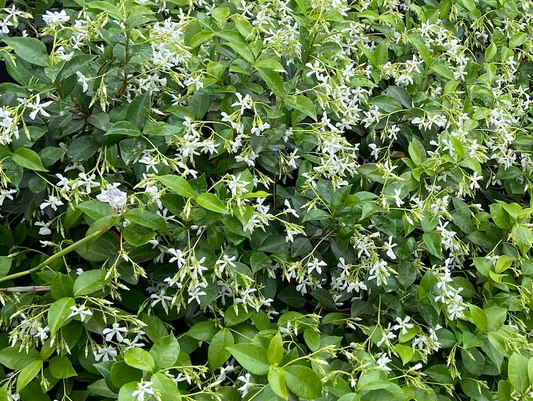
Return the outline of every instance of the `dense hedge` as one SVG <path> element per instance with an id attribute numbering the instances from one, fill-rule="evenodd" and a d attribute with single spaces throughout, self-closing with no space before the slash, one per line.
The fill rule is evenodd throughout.
<path id="1" fill-rule="evenodd" d="M 215 0 L 14 1 L 0 0 L 1 56 L 14 82 L 0 83 L 0 360 L 0 399 L 19 400 L 219 401 L 320 399 L 325 401 L 390 400 L 533 400 L 533 351 L 531 309 L 533 305 L 532 150 L 533 3 L 519 0 L 353 0 Z"/>

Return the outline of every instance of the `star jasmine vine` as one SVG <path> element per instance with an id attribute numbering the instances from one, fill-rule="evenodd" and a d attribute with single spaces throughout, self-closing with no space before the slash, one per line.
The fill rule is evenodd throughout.
<path id="1" fill-rule="evenodd" d="M 525 400 L 531 398 L 533 260 L 532 153 L 533 6 L 528 1 L 308 0 L 126 0 L 29 3 L 0 0 L 0 57 L 12 79 L 0 85 L 0 398 L 16 400 L 269 400 Z"/>

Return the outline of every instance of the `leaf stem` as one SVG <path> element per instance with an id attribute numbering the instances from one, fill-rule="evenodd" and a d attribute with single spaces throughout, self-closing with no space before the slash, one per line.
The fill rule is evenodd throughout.
<path id="1" fill-rule="evenodd" d="M 72 244 L 59 252 L 54 254 L 38 265 L 30 269 L 20 272 L 16 273 L 0 278 L 0 283 L 30 274 L 41 269 L 51 263 L 57 259 L 62 257 L 67 254 L 79 247 L 80 245 L 84 244 L 107 231 L 112 225 L 112 222 L 109 226 L 105 226 L 96 231 L 90 235 Z"/>

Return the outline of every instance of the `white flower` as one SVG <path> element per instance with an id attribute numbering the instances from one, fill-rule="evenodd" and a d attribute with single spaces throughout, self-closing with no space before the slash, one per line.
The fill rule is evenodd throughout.
<path id="1" fill-rule="evenodd" d="M 166 313 L 168 313 L 168 307 L 166 303 L 166 301 L 171 301 L 172 297 L 165 295 L 166 291 L 165 289 L 161 289 L 159 293 L 155 294 L 152 294 L 151 297 L 153 300 L 151 303 L 151 307 L 153 307 L 160 302 Z"/>
<path id="2" fill-rule="evenodd" d="M 236 256 L 230 257 L 229 257 L 225 254 L 223 254 L 222 259 L 220 259 L 216 261 L 216 265 L 219 265 L 218 269 L 222 274 L 224 271 L 225 267 L 229 265 L 232 267 L 236 267 L 236 265 L 232 262 L 236 260 Z"/>
<path id="3" fill-rule="evenodd" d="M 37 327 L 37 331 L 35 335 L 34 333 L 34 337 L 37 337 L 43 342 L 49 337 L 47 333 L 50 331 L 49 327 L 47 326 L 45 327 Z"/>
<path id="4" fill-rule="evenodd" d="M 242 392 L 242 396 L 245 397 L 249 390 L 253 385 L 250 381 L 251 377 L 250 373 L 247 373 L 243 376 L 239 376 L 238 379 L 239 380 L 243 382 L 244 384 L 240 387 L 237 390 Z"/>
<path id="5" fill-rule="evenodd" d="M 79 71 L 77 71 L 76 74 L 78 76 L 78 80 L 77 82 L 82 84 L 82 92 L 84 93 L 88 91 L 88 79 Z"/>
<path id="6" fill-rule="evenodd" d="M 392 370 L 387 366 L 388 363 L 392 361 L 384 352 L 377 361 L 376 360 L 378 366 L 377 368 L 388 372 Z"/>
<path id="7" fill-rule="evenodd" d="M 118 215 L 122 210 L 127 201 L 127 194 L 114 186 L 118 184 L 114 184 L 112 187 L 108 185 L 108 186 L 101 194 L 97 196 L 97 199 L 103 202 L 108 202 L 111 206 L 113 211 L 113 215 Z"/>
<path id="8" fill-rule="evenodd" d="M 35 110 L 30 113 L 30 117 L 33 121 L 39 112 L 42 116 L 49 117 L 50 117 L 50 114 L 46 112 L 45 107 L 49 106 L 52 102 L 53 101 L 49 101 L 44 103 L 40 103 L 40 96 L 38 93 L 35 98 L 35 104 L 30 103 L 26 106 Z"/>
<path id="9" fill-rule="evenodd" d="M 40 227 L 39 232 L 40 235 L 47 235 L 51 234 L 51 230 L 48 228 L 50 224 L 50 222 L 46 223 L 42 222 L 37 222 L 33 225 Z"/>
<path id="10" fill-rule="evenodd" d="M 394 192 L 394 199 L 398 208 L 402 206 L 404 204 L 404 200 L 403 202 L 400 197 L 401 193 L 401 189 L 395 189 Z"/>
<path id="11" fill-rule="evenodd" d="M 393 237 L 391 236 L 389 236 L 388 241 L 383 245 L 386 251 L 387 256 L 392 259 L 396 259 L 396 255 L 394 253 L 392 249 L 397 246 L 397 244 L 392 242 Z"/>
<path id="12" fill-rule="evenodd" d="M 141 382 L 137 384 L 138 389 L 133 392 L 132 396 L 137 398 L 138 401 L 144 401 L 145 398 L 145 394 L 152 395 L 156 395 L 151 387 L 153 383 L 149 381 L 143 382 L 145 381 L 141 381 Z"/>
<path id="13" fill-rule="evenodd" d="M 399 317 L 395 318 L 398 323 L 398 324 L 391 327 L 395 330 L 401 329 L 401 334 L 406 334 L 408 329 L 410 329 L 414 327 L 414 325 L 410 323 L 407 323 L 411 320 L 410 316 L 406 316 L 403 320 Z"/>
<path id="14" fill-rule="evenodd" d="M 121 333 L 126 333 L 127 329 L 123 327 L 122 327 L 117 323 L 113 323 L 112 328 L 108 328 L 104 329 L 102 333 L 105 337 L 107 341 L 111 341 L 114 335 L 115 336 L 116 334 L 116 338 L 118 342 L 123 342 L 123 338 Z"/>
<path id="15" fill-rule="evenodd" d="M 54 196 L 50 196 L 48 200 L 40 204 L 40 209 L 42 210 L 49 206 L 54 210 L 57 211 L 57 207 L 63 205 L 63 201 L 62 203 L 58 198 Z"/>
<path id="16" fill-rule="evenodd" d="M 483 180 L 483 176 L 482 175 L 478 175 L 477 171 L 475 171 L 473 176 L 469 177 L 470 179 L 470 186 L 469 184 L 470 189 L 480 189 L 480 187 L 478 181 Z"/>
<path id="17" fill-rule="evenodd" d="M 116 350 L 113 346 L 110 346 L 106 347 L 102 347 L 98 349 L 98 353 L 99 354 L 95 355 L 95 360 L 98 361 L 102 360 L 103 362 L 111 360 L 110 359 L 110 357 L 113 358 L 117 357 L 118 354 Z"/>
<path id="18" fill-rule="evenodd" d="M 13 194 L 17 193 L 17 190 L 15 189 L 5 190 L 7 189 L 4 189 L 0 190 L 0 206 L 2 206 L 5 199 L 7 198 L 11 200 L 13 200 Z"/>
<path id="19" fill-rule="evenodd" d="M 74 311 L 67 317 L 70 318 L 79 315 L 80 317 L 81 322 L 84 322 L 85 317 L 87 316 L 91 316 L 94 314 L 84 305 L 80 305 L 79 307 L 75 305 L 76 306 L 72 306 L 71 305 L 70 310 Z"/>
<path id="20" fill-rule="evenodd" d="M 170 254 L 174 256 L 169 260 L 169 264 L 175 261 L 177 261 L 178 267 L 180 267 L 180 268 L 186 263 L 186 259 L 184 258 L 184 254 L 181 250 L 172 248 L 170 248 L 166 251 Z"/>
<path id="21" fill-rule="evenodd" d="M 320 275 L 322 272 L 322 266 L 327 266 L 327 262 L 326 264 L 324 261 L 320 261 L 320 260 L 316 258 L 315 257 L 313 261 L 308 263 L 307 268 L 308 266 L 308 274 L 311 274 L 313 270 L 316 270 Z"/>
<path id="22" fill-rule="evenodd" d="M 380 347 L 383 343 L 387 346 L 391 346 L 390 340 L 394 340 L 398 337 L 392 332 L 391 323 L 389 323 L 387 328 L 383 331 L 382 336 L 382 338 L 377 342 L 377 346 Z"/>
<path id="23" fill-rule="evenodd" d="M 62 27 L 63 27 L 62 23 L 67 22 L 69 21 L 70 17 L 66 14 L 65 10 L 61 10 L 60 12 L 53 12 L 47 11 L 42 17 L 43 21 L 49 26 L 53 26 L 58 25 Z"/>

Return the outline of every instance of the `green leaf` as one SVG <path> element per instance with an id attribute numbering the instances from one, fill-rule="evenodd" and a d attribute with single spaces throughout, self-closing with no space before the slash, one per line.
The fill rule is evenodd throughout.
<path id="1" fill-rule="evenodd" d="M 204 193 L 195 198 L 195 199 L 199 205 L 203 207 L 208 210 L 218 213 L 224 214 L 228 214 L 226 207 L 222 201 L 215 195 L 210 193 Z"/>
<path id="2" fill-rule="evenodd" d="M 75 281 L 73 288 L 74 296 L 77 297 L 91 294 L 102 289 L 107 283 L 109 279 L 105 280 L 106 272 L 98 269 L 99 270 L 93 270 L 87 271 L 78 276 Z"/>
<path id="3" fill-rule="evenodd" d="M 252 52 L 246 43 L 247 42 L 234 41 L 230 41 L 222 44 L 229 47 L 234 50 L 238 54 L 245 59 L 248 63 L 253 64 L 255 59 L 255 58 Z M 221 36 L 223 32 L 217 32 L 217 36 Z"/>
<path id="4" fill-rule="evenodd" d="M 387 113 L 392 113 L 403 109 L 403 108 L 399 101 L 394 98 L 390 96 L 382 95 L 374 97 L 370 100 L 369 104 L 377 106 L 378 108 Z"/>
<path id="5" fill-rule="evenodd" d="M 444 257 L 441 250 L 441 242 L 442 238 L 440 233 L 437 231 L 431 231 L 433 232 L 423 234 L 423 239 L 424 243 L 428 248 L 431 254 L 435 256 L 440 259 L 443 259 Z"/>
<path id="6" fill-rule="evenodd" d="M 509 381 L 516 391 L 522 394 L 529 388 L 530 384 L 528 372 L 528 365 L 529 361 L 526 357 L 516 352 L 511 355 L 509 359 L 508 371 L 508 375 Z"/>
<path id="7" fill-rule="evenodd" d="M 484 333 L 487 329 L 488 323 L 487 317 L 484 311 L 480 308 L 474 305 L 470 304 L 469 307 L 471 313 L 472 319 L 477 328 Z"/>
<path id="8" fill-rule="evenodd" d="M 50 328 L 50 334 L 53 336 L 65 322 L 68 318 L 68 316 L 73 312 L 70 308 L 76 305 L 74 298 L 67 297 L 58 300 L 51 305 L 48 311 L 48 324 Z"/>
<path id="9" fill-rule="evenodd" d="M 144 350 L 140 348 L 133 348 L 128 350 L 124 356 L 124 360 L 129 366 L 145 371 L 150 372 L 154 372 L 156 366 L 154 360 L 152 356 L 149 352 Z"/>
<path id="10" fill-rule="evenodd" d="M 219 331 L 215 327 L 215 323 L 211 320 L 208 320 L 196 323 L 193 327 L 191 327 L 187 333 L 187 335 L 193 338 L 198 341 L 211 342 L 212 337 Z"/>
<path id="11" fill-rule="evenodd" d="M 110 136 L 114 135 L 124 137 L 133 136 L 137 136 L 141 135 L 141 131 L 136 125 L 129 121 L 121 121 L 113 124 L 106 133 L 105 136 Z"/>
<path id="12" fill-rule="evenodd" d="M 32 381 L 41 370 L 43 364 L 43 360 L 35 360 L 25 367 L 20 371 L 17 377 L 17 381 L 16 392 L 18 393 Z"/>
<path id="13" fill-rule="evenodd" d="M 112 364 L 110 371 L 110 376 L 112 384 L 116 387 L 119 388 L 128 383 L 133 381 L 140 382 L 143 376 L 143 372 L 140 370 L 129 366 L 123 361 L 117 361 Z"/>
<path id="14" fill-rule="evenodd" d="M 525 43 L 529 35 L 525 32 L 518 32 L 513 35 L 509 41 L 509 49 L 513 49 Z"/>
<path id="15" fill-rule="evenodd" d="M 321 339 L 320 333 L 310 328 L 309 328 L 304 331 L 304 340 L 309 349 L 314 352 L 318 350 L 320 347 L 320 337 Z"/>
<path id="16" fill-rule="evenodd" d="M 51 294 L 54 299 L 58 300 L 67 297 L 73 297 L 73 287 L 74 281 L 71 277 L 61 273 L 57 273 L 51 283 Z"/>
<path id="17" fill-rule="evenodd" d="M 454 76 L 452 71 L 447 67 L 443 65 L 432 65 L 430 69 L 434 71 L 445 78 L 452 80 L 454 79 Z"/>
<path id="18" fill-rule="evenodd" d="M 312 399 L 320 397 L 322 393 L 322 386 L 320 378 L 314 371 L 309 368 L 302 366 L 293 365 L 284 367 L 285 371 L 286 371 L 285 382 L 288 388 L 297 396 L 307 399 Z"/>
<path id="19" fill-rule="evenodd" d="M 227 328 L 223 328 L 214 335 L 209 346 L 208 351 L 208 359 L 212 372 L 216 371 L 219 368 L 228 360 L 231 355 L 230 351 L 227 348 L 234 345 L 234 338 L 232 332 Z"/>
<path id="20" fill-rule="evenodd" d="M 254 274 L 259 271 L 264 269 L 267 268 L 272 265 L 272 261 L 265 253 L 261 252 L 255 252 L 251 255 L 250 260 L 250 266 Z"/>
<path id="21" fill-rule="evenodd" d="M 49 172 L 43 165 L 39 155 L 30 149 L 24 148 L 17 148 L 11 156 L 11 158 L 17 165 L 34 171 Z"/>
<path id="22" fill-rule="evenodd" d="M 131 382 L 122 386 L 119 391 L 118 397 L 118 401 L 137 401 L 139 397 L 133 397 L 133 392 L 137 390 L 138 388 L 137 382 Z M 116 398 L 116 394 L 115 394 L 111 392 L 111 397 Z M 105 397 L 109 397 L 110 395 L 108 395 L 100 393 L 99 394 L 104 396 Z M 96 392 L 92 389 L 89 389 L 93 392 Z"/>
<path id="23" fill-rule="evenodd" d="M 409 39 L 410 39 L 412 45 L 416 48 L 427 67 L 431 64 L 431 55 L 429 50 L 427 46 L 417 37 L 413 35 L 409 35 Z"/>
<path id="24" fill-rule="evenodd" d="M 271 69 L 259 67 L 256 64 L 255 68 L 259 73 L 267 85 L 268 88 L 271 89 L 274 94 L 279 98 L 283 98 L 284 94 L 283 80 L 279 74 L 275 71 Z"/>
<path id="25" fill-rule="evenodd" d="M 257 345 L 249 343 L 240 343 L 227 348 L 239 363 L 240 365 L 251 373 L 257 375 L 265 375 L 268 373 L 270 366 L 267 355 L 267 351 L 263 348 Z"/>
<path id="26" fill-rule="evenodd" d="M 279 329 L 275 336 L 271 339 L 267 353 L 268 360 L 271 365 L 279 364 L 283 358 L 283 352 L 284 354 L 283 345 L 283 341 Z"/>
<path id="27" fill-rule="evenodd" d="M 133 101 L 129 104 L 126 115 L 126 119 L 140 129 L 144 127 L 148 121 L 150 113 L 151 103 L 150 95 L 146 92 L 135 97 Z"/>
<path id="28" fill-rule="evenodd" d="M 12 259 L 7 257 L 8 256 L 0 256 L 0 278 L 7 276 L 10 270 L 12 262 Z"/>
<path id="29" fill-rule="evenodd" d="M 317 114 L 316 107 L 312 100 L 304 95 L 293 95 L 285 98 L 285 101 L 287 105 L 297 110 L 310 117 L 317 122 Z"/>
<path id="30" fill-rule="evenodd" d="M 181 401 L 181 395 L 179 390 L 175 383 L 167 376 L 161 373 L 157 373 L 152 375 L 150 379 L 153 383 L 152 387 L 157 390 L 158 390 L 161 396 L 161 401 Z"/>
<path id="31" fill-rule="evenodd" d="M 0 350 L 0 363 L 6 367 L 13 370 L 20 370 L 27 366 L 31 363 L 37 360 L 41 360 L 40 353 L 34 348 L 30 348 L 27 352 L 25 349 L 19 350 L 19 348 L 8 347 Z"/>
<path id="32" fill-rule="evenodd" d="M 116 6 L 109 2 L 105 1 L 90 1 L 92 2 L 87 2 L 87 8 L 107 13 L 114 17 L 120 21 L 124 21 L 124 17 L 121 12 Z"/>
<path id="33" fill-rule="evenodd" d="M 93 220 L 98 220 L 103 217 L 112 215 L 112 209 L 109 203 L 105 202 L 105 203 L 98 200 L 90 200 L 77 205 L 77 209 L 82 211 Z"/>
<path id="34" fill-rule="evenodd" d="M 495 56 L 497 52 L 497 47 L 495 43 L 491 43 L 487 48 L 485 52 L 485 61 L 488 62 L 492 60 Z"/>
<path id="35" fill-rule="evenodd" d="M 286 374 L 285 370 L 276 366 L 271 366 L 271 367 L 268 373 L 268 381 L 273 392 L 277 395 L 285 400 L 288 400 L 288 396 L 287 389 L 285 382 L 285 378 Z"/>
<path id="36" fill-rule="evenodd" d="M 167 368 L 173 367 L 178 359 L 180 351 L 180 346 L 174 335 L 170 335 L 161 338 L 157 340 L 149 351 L 153 358 L 155 362 L 156 366 L 158 370 L 169 369 Z"/>
<path id="37" fill-rule="evenodd" d="M 66 357 L 54 356 L 49 362 L 50 374 L 51 372 L 52 376 L 58 379 L 65 379 L 70 377 L 77 376 L 77 374 L 72 365 L 71 361 Z"/>
<path id="38" fill-rule="evenodd" d="M 129 209 L 125 214 L 124 212 L 124 217 L 144 227 L 150 228 L 164 232 L 168 231 L 164 219 L 155 213 L 151 212 L 147 210 L 136 208 L 138 209 Z"/>
<path id="39" fill-rule="evenodd" d="M 164 185 L 170 189 L 175 193 L 186 198 L 190 198 L 194 196 L 194 192 L 192 186 L 183 178 L 179 176 L 173 175 L 164 175 L 155 177 Z"/>
<path id="40" fill-rule="evenodd" d="M 143 132 L 144 135 L 155 136 L 167 136 L 176 135 L 182 132 L 183 127 L 169 124 L 164 122 L 158 121 L 160 122 L 155 122 L 149 123 L 144 127 Z"/>
<path id="41" fill-rule="evenodd" d="M 224 314 L 224 322 L 227 327 L 234 326 L 245 321 L 250 318 L 252 313 L 249 309 L 247 312 L 241 304 L 235 305 L 235 304 L 228 307 Z"/>
<path id="42" fill-rule="evenodd" d="M 528 374 L 530 385 L 533 385 L 533 358 L 530 358 L 528 361 Z"/>
<path id="43" fill-rule="evenodd" d="M 15 53 L 21 58 L 31 64 L 43 67 L 47 67 L 49 64 L 49 56 L 47 52 L 45 44 L 41 41 L 37 39 L 28 37 L 14 37 L 12 38 L 2 39 L 8 46 L 12 47 Z"/>

